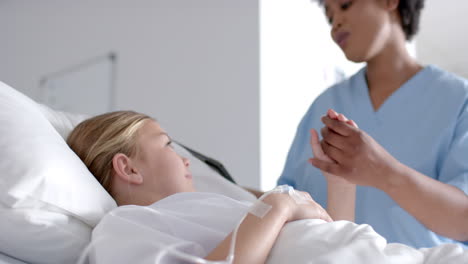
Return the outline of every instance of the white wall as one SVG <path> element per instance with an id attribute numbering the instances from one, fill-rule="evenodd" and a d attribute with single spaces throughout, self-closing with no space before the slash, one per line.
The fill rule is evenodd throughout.
<path id="1" fill-rule="evenodd" d="M 416 39 L 417 58 L 423 63 L 435 64 L 445 69 L 460 75 L 468 79 L 468 36 L 467 32 L 468 24 L 468 19 L 466 12 L 468 9 L 468 1 L 452 0 L 447 0 L 443 1 L 437 0 L 427 0 L 422 13 L 420 31 Z"/>
<path id="2" fill-rule="evenodd" d="M 116 88 L 116 109 L 132 109 L 150 114 L 159 119 L 174 138 L 194 148 L 223 162 L 240 184 L 259 188 L 259 55 L 258 0 L 132 0 L 102 0 L 98 1 L 46 0 L 39 1 L 3 0 L 0 4 L 0 79 L 37 100 L 39 79 L 44 75 L 93 57 L 115 51 L 118 57 Z"/>

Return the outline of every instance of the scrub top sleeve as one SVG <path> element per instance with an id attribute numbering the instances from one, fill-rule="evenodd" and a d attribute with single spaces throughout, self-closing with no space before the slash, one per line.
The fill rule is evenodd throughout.
<path id="1" fill-rule="evenodd" d="M 296 189 L 300 181 L 300 178 L 305 177 L 303 165 L 308 159 L 312 157 L 312 153 L 310 150 L 310 156 L 305 156 L 306 149 L 310 147 L 309 140 L 310 142 L 310 133 L 309 131 L 312 126 L 314 119 L 314 113 L 316 113 L 316 102 L 314 102 L 304 116 L 299 124 L 293 141 L 288 153 L 284 168 L 282 173 L 280 177 L 277 182 L 278 185 L 282 185 L 286 184 L 291 186 Z"/>
<path id="2" fill-rule="evenodd" d="M 440 153 L 440 161 L 438 161 L 438 174 L 436 179 L 444 183 L 452 185 L 460 189 L 466 194 L 468 193 L 468 110 L 464 105 L 458 117 L 454 119 L 456 123 L 446 135 L 452 135 L 448 149 L 444 152 Z M 445 237 L 439 235 L 429 230 L 418 221 L 411 215 L 400 207 L 398 206 L 390 209 L 391 221 L 390 225 L 395 225 L 393 229 L 397 232 L 396 236 L 400 240 L 397 242 L 420 247 L 430 247 L 445 243 L 453 243 L 460 244 L 467 248 L 468 242 L 458 241 Z"/>
<path id="3" fill-rule="evenodd" d="M 468 195 L 468 109 L 466 103 L 461 113 L 457 120 L 450 147 L 441 163 L 438 180 L 445 183 L 452 185 L 458 188 Z"/>
<path id="4" fill-rule="evenodd" d="M 467 104 L 465 104 L 456 124 L 451 144 L 446 156 L 442 163 L 438 179 L 442 182 L 452 185 L 459 189 L 468 195 L 468 111 Z M 468 241 L 461 242 L 466 246 L 468 246 Z"/>

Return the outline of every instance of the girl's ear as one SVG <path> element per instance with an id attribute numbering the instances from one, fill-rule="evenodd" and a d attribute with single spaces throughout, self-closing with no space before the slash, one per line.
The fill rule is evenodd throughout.
<path id="1" fill-rule="evenodd" d="M 124 154 L 120 153 L 118 153 L 113 157 L 112 161 L 114 172 L 116 177 L 125 182 L 138 185 L 143 183 L 143 178 L 139 171 L 137 167 L 134 166 L 134 162 L 129 157 Z"/>

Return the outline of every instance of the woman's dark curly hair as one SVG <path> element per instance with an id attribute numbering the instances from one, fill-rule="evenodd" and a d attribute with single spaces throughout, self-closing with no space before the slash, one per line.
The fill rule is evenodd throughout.
<path id="1" fill-rule="evenodd" d="M 399 0 L 398 10 L 401 18 L 401 24 L 407 40 L 411 40 L 415 36 L 419 29 L 419 26 L 421 10 L 423 9 L 425 0 Z M 322 5 L 325 0 L 318 0 L 319 4 Z"/>

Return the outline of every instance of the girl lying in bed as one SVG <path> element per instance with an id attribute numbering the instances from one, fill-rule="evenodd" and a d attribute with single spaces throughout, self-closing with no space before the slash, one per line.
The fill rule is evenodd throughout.
<path id="1" fill-rule="evenodd" d="M 307 198 L 307 202 L 297 203 L 290 194 L 277 192 L 265 196 L 254 208 L 250 205 L 221 195 L 195 192 L 190 171 L 190 161 L 176 153 L 171 146 L 171 139 L 155 120 L 146 115 L 129 111 L 120 111 L 105 114 L 86 120 L 77 126 L 69 136 L 67 142 L 87 166 L 97 179 L 121 207 L 110 213 L 101 223 L 94 233 L 100 230 L 112 228 L 115 223 L 137 224 L 155 239 L 150 242 L 164 245 L 155 247 L 162 252 L 155 251 L 153 255 L 170 259 L 169 264 L 178 259 L 189 259 L 188 255 L 194 255 L 208 260 L 225 261 L 229 256 L 233 230 L 238 222 L 242 221 L 237 231 L 235 245 L 233 263 L 264 263 L 277 237 L 285 223 L 303 219 L 321 219 L 327 221 L 332 221 L 328 213 L 305 192 L 298 195 Z M 330 179 L 335 185 L 337 191 L 351 190 L 355 187 L 338 179 Z M 315 130 L 311 141 L 317 156 L 322 154 Z M 330 208 L 338 217 L 349 219 L 353 217 L 334 209 L 331 203 Z M 254 210 L 266 209 L 268 212 L 263 216 L 256 215 Z M 336 204 L 346 203 L 335 198 Z M 349 206 L 340 206 L 349 210 Z M 353 200 L 347 199 L 349 205 Z M 126 229 L 122 226 L 116 229 Z M 112 230 L 113 235 L 119 236 Z"/>

